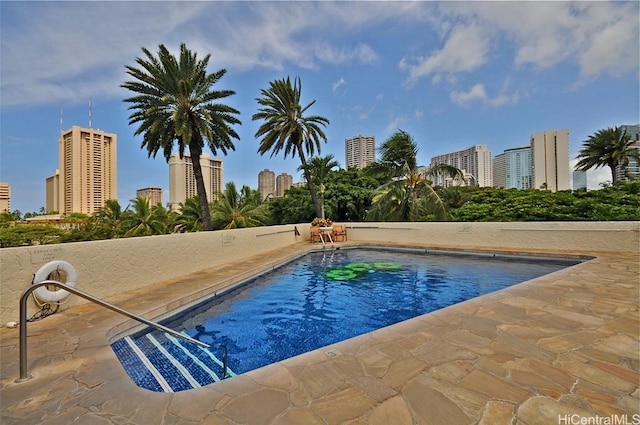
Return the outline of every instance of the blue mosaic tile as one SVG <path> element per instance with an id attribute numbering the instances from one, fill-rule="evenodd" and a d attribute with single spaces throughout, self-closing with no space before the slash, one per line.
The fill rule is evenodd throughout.
<path id="1" fill-rule="evenodd" d="M 132 350 L 128 343 L 124 339 L 120 339 L 112 344 L 111 347 L 127 373 L 138 386 L 157 392 L 163 392 L 162 387 L 140 359 Z"/>

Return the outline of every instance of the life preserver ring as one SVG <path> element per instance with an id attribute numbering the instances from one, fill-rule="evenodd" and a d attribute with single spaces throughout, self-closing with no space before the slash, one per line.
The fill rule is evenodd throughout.
<path id="1" fill-rule="evenodd" d="M 64 272 L 66 276 L 66 281 L 64 282 L 67 286 L 74 287 L 77 285 L 78 273 L 72 265 L 62 260 L 56 260 L 45 264 L 37 271 L 32 282 L 35 284 L 49 279 L 49 275 L 54 272 L 60 270 Z M 40 300 L 46 302 L 55 302 L 60 301 L 68 296 L 70 293 L 62 288 L 55 291 L 51 291 L 44 286 L 41 286 L 33 291 L 34 295 Z"/>
<path id="2" fill-rule="evenodd" d="M 370 264 L 366 263 L 351 263 L 344 266 L 348 269 L 356 273 L 363 273 L 369 271 L 372 267 Z"/>
<path id="3" fill-rule="evenodd" d="M 326 273 L 326 277 L 333 280 L 337 280 L 342 281 L 354 279 L 358 276 L 354 271 L 344 268 L 340 268 L 331 270 Z"/>
<path id="4" fill-rule="evenodd" d="M 376 262 L 373 267 L 379 270 L 399 270 L 402 266 L 401 264 L 393 262 Z"/>

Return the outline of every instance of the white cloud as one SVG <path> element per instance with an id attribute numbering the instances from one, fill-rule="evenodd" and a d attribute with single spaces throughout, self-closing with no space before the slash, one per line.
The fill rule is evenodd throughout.
<path id="1" fill-rule="evenodd" d="M 439 74 L 453 74 L 473 71 L 487 63 L 490 46 L 487 31 L 479 25 L 472 24 L 468 26 L 458 25 L 452 29 L 442 48 L 424 57 L 409 58 L 403 57 L 399 64 L 400 69 L 407 71 L 409 75 L 407 83 L 411 85 L 421 77 L 433 76 L 439 80 Z"/>
<path id="2" fill-rule="evenodd" d="M 574 61 L 580 66 L 582 77 L 596 77 L 602 73 L 608 73 L 615 76 L 625 73 L 638 71 L 639 41 L 638 15 L 640 8 L 637 2 L 472 2 L 464 4 L 469 7 L 456 9 L 464 16 L 473 16 L 485 23 L 496 28 L 498 34 L 510 38 L 516 49 L 514 60 L 516 66 L 532 65 L 540 69 L 549 68 L 567 60 Z"/>
<path id="3" fill-rule="evenodd" d="M 399 116 L 392 118 L 385 128 L 385 131 L 390 134 L 398 130 L 404 123 L 408 122 L 408 119 L 404 116 Z"/>
<path id="4" fill-rule="evenodd" d="M 483 84 L 477 83 L 467 92 L 453 91 L 450 96 L 451 101 L 459 105 L 466 105 L 474 101 L 478 101 L 485 102 L 488 97 L 485 88 Z"/>
<path id="5" fill-rule="evenodd" d="M 640 44 L 640 39 L 637 10 L 634 17 L 633 10 L 629 13 L 622 14 L 612 17 L 613 21 L 607 26 L 593 29 L 587 42 L 584 50 L 579 57 L 579 63 L 581 67 L 581 75 L 586 78 L 595 77 L 604 72 L 617 76 L 622 75 L 629 71 L 638 71 Z"/>
<path id="6" fill-rule="evenodd" d="M 325 43 L 318 44 L 313 47 L 314 55 L 317 59 L 327 63 L 340 64 L 347 62 L 355 61 L 368 64 L 375 62 L 378 58 L 378 56 L 372 48 L 365 44 L 360 44 L 353 48 L 338 48 Z"/>
<path id="7" fill-rule="evenodd" d="M 379 53 L 366 34 L 382 25 L 392 28 L 419 23 L 423 29 L 398 47 L 399 66 L 410 85 L 422 78 L 429 78 L 434 84 L 445 83 L 455 86 L 469 74 L 487 66 L 490 60 L 503 59 L 517 67 L 531 66 L 542 69 L 567 61 L 576 62 L 582 79 L 591 80 L 606 72 L 615 76 L 634 72 L 638 76 L 638 2 L 232 2 L 133 2 L 1 2 L 2 105 L 54 103 L 84 99 L 90 95 L 119 96 L 119 84 L 125 79 L 124 66 L 140 56 L 142 45 L 154 51 L 160 43 L 176 50 L 182 41 L 197 52 L 211 52 L 211 65 L 216 68 L 247 70 L 258 68 L 281 70 L 289 66 L 316 69 L 323 64 L 372 64 L 380 61 Z M 441 37 L 442 42 L 434 49 L 430 47 L 433 34 Z M 508 103 L 512 97 L 506 94 L 493 101 Z"/>
<path id="8" fill-rule="evenodd" d="M 455 104 L 463 106 L 467 106 L 474 102 L 479 102 L 486 105 L 493 106 L 499 106 L 518 103 L 519 95 L 516 93 L 509 95 L 503 92 L 492 98 L 488 94 L 484 85 L 480 83 L 477 83 L 466 92 L 453 90 L 450 96 L 450 100 Z"/>
<path id="9" fill-rule="evenodd" d="M 346 81 L 342 76 L 339 81 L 338 81 L 332 85 L 332 89 L 334 92 L 340 87 L 344 85 L 346 85 Z"/>
<path id="10" fill-rule="evenodd" d="M 175 51 L 183 41 L 194 51 L 211 53 L 211 67 L 247 70 L 259 67 L 280 70 L 289 65 L 312 69 L 322 63 L 341 64 L 352 62 L 370 64 L 378 60 L 378 55 L 369 44 L 359 41 L 351 42 L 340 36 L 349 29 L 403 16 L 412 17 L 422 7 L 418 4 L 393 7 L 385 3 L 367 5 L 346 3 L 309 2 L 132 2 L 3 2 L 0 27 L 2 43 L 2 105 L 53 103 L 83 99 L 90 94 L 102 94 L 106 97 L 119 95 L 119 86 L 126 78 L 124 64 L 134 65 L 135 58 L 141 56 L 143 46 L 154 52 L 160 43 Z M 81 92 L 83 81 L 89 87 L 86 92 Z M 99 74 L 99 80 L 91 80 L 94 74 Z"/>
<path id="11" fill-rule="evenodd" d="M 573 62 L 580 67 L 580 74 L 583 79 L 593 79 L 604 73 L 617 76 L 629 73 L 639 74 L 639 54 L 640 50 L 638 16 L 640 7 L 638 2 L 473 2 L 441 2 L 432 18 L 437 24 L 432 27 L 441 32 L 443 39 L 443 48 L 421 56 L 403 57 L 399 64 L 400 69 L 408 73 L 407 83 L 411 85 L 423 77 L 430 77 L 433 84 L 443 81 L 442 73 L 451 82 L 451 76 L 474 71 L 485 65 L 491 59 L 488 55 L 505 56 L 516 67 L 531 66 L 541 70 L 547 69 L 567 61 Z"/>

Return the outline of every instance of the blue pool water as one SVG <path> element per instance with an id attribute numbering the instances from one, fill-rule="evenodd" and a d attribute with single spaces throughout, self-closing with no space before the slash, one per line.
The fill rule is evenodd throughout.
<path id="1" fill-rule="evenodd" d="M 359 248 L 311 253 L 224 294 L 197 305 L 167 320 L 163 324 L 210 345 L 209 353 L 187 342 L 173 338 L 157 331 L 145 331 L 114 342 L 112 346 L 128 373 L 138 385 L 156 391 L 177 391 L 204 385 L 234 374 L 238 374 L 430 312 L 558 270 L 578 262 L 566 259 L 495 258 L 490 256 L 428 254 L 414 251 L 397 251 Z"/>

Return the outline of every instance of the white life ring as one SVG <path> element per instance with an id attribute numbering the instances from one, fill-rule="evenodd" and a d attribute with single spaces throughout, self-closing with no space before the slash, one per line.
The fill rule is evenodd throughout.
<path id="1" fill-rule="evenodd" d="M 66 275 L 66 282 L 62 282 L 68 286 L 73 287 L 77 285 L 78 273 L 72 265 L 62 260 L 56 260 L 45 264 L 37 271 L 32 282 L 35 284 L 49 279 L 49 275 L 54 272 L 60 270 L 64 271 Z M 33 291 L 35 296 L 42 301 L 49 302 L 55 302 L 60 301 L 68 296 L 69 292 L 63 289 L 52 291 L 46 288 L 46 286 L 41 286 Z"/>

